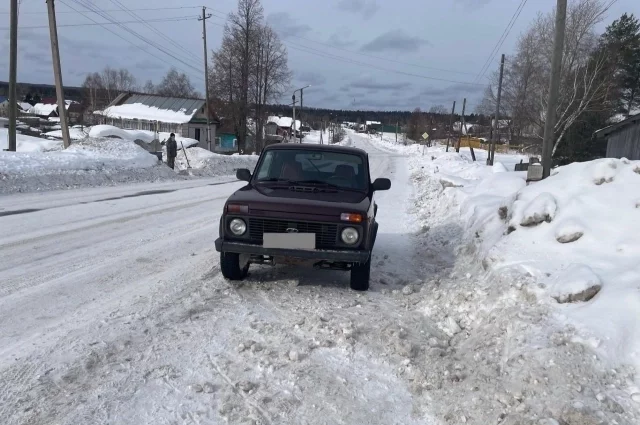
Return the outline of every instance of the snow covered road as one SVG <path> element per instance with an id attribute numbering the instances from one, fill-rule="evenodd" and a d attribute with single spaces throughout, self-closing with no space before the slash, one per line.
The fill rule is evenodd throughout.
<path id="1" fill-rule="evenodd" d="M 445 219 L 437 199 L 441 188 L 436 180 L 416 183 L 409 168 L 409 159 L 352 133 L 351 144 L 369 151 L 373 177 L 391 177 L 393 190 L 378 195 L 380 231 L 372 264 L 372 289 L 365 294 L 348 290 L 348 275 L 342 272 L 253 266 L 246 282 L 234 285 L 222 279 L 214 246 L 223 202 L 242 183 L 201 180 L 6 196 L 0 199 L 0 421 L 6 424 L 377 424 L 534 424 L 539 419 L 555 417 L 569 425 L 587 424 L 576 402 L 590 409 L 596 393 L 625 378 L 625 370 L 611 376 L 598 374 L 580 346 L 560 345 L 549 348 L 540 336 L 546 313 L 516 293 L 510 281 L 480 279 L 481 270 L 465 260 L 464 252 L 454 249 L 461 235 L 458 225 Z M 600 410 L 604 418 L 630 424 L 628 408 L 612 402 Z M 424 208 L 417 217 L 418 200 Z M 510 299 L 497 297 L 514 292 Z"/>

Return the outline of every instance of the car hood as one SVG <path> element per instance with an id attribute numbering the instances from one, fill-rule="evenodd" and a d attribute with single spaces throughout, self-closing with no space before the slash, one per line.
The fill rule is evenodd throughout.
<path id="1" fill-rule="evenodd" d="M 284 187 L 262 185 L 258 187 L 250 185 L 240 189 L 230 196 L 228 203 L 237 203 L 249 206 L 250 215 L 257 215 L 274 216 L 274 213 L 315 216 L 325 216 L 339 221 L 341 213 L 350 212 L 361 213 L 366 216 L 370 203 L 367 193 L 350 191 L 322 192 L 296 192 Z"/>

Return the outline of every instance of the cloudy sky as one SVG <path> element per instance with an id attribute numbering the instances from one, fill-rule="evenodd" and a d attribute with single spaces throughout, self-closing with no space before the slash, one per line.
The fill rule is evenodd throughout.
<path id="1" fill-rule="evenodd" d="M 291 90 L 309 84 L 313 85 L 305 93 L 305 105 L 347 109 L 426 109 L 439 103 L 450 107 L 452 101 L 467 97 L 471 110 L 478 104 L 490 72 L 498 68 L 499 54 L 492 59 L 486 77 L 478 79 L 479 72 L 519 6 L 521 0 L 263 0 L 266 20 L 276 29 L 288 48 L 290 67 L 294 73 Z M 80 85 L 87 73 L 100 70 L 106 66 L 128 68 L 143 85 L 148 78 L 158 82 L 170 66 L 174 66 L 191 76 L 195 86 L 204 92 L 202 37 L 202 24 L 194 17 L 202 11 L 197 5 L 206 5 L 214 15 L 207 26 L 209 49 L 219 47 L 226 15 L 235 9 L 237 0 L 187 0 L 179 2 L 168 0 L 56 0 L 64 83 L 68 85 Z M 19 23 L 19 54 L 18 79 L 22 82 L 53 83 L 45 1 L 41 0 L 21 0 Z M 514 48 L 518 36 L 540 12 L 553 10 L 556 0 L 528 0 L 499 53 L 510 53 Z M 8 2 L 4 1 L 0 11 L 0 80 L 8 80 Z M 606 25 L 626 11 L 640 16 L 640 0 L 617 0 L 608 13 Z M 108 21 L 99 15 L 88 11 L 87 7 L 101 9 L 121 25 L 94 25 Z M 123 11 L 123 5 L 135 12 L 135 17 Z M 289 92 L 283 100 L 291 98 Z"/>

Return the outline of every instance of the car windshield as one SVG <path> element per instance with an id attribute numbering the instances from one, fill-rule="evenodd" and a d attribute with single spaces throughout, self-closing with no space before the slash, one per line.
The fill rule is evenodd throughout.
<path id="1" fill-rule="evenodd" d="M 274 149 L 266 152 L 256 173 L 256 181 L 261 183 L 282 181 L 313 185 L 325 185 L 343 189 L 362 190 L 367 190 L 367 177 L 363 159 L 360 155 L 340 152 L 317 151 L 302 149 Z"/>

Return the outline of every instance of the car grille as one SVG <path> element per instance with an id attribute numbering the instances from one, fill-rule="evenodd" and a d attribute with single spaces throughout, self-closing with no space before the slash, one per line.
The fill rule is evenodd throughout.
<path id="1" fill-rule="evenodd" d="M 249 228 L 250 238 L 255 241 L 262 243 L 264 233 L 287 233 L 287 229 L 294 228 L 298 230 L 298 233 L 314 233 L 316 236 L 316 248 L 331 248 L 336 247 L 338 227 L 336 224 L 332 224 L 312 222 L 306 222 L 282 220 L 251 218 L 249 220 Z"/>

